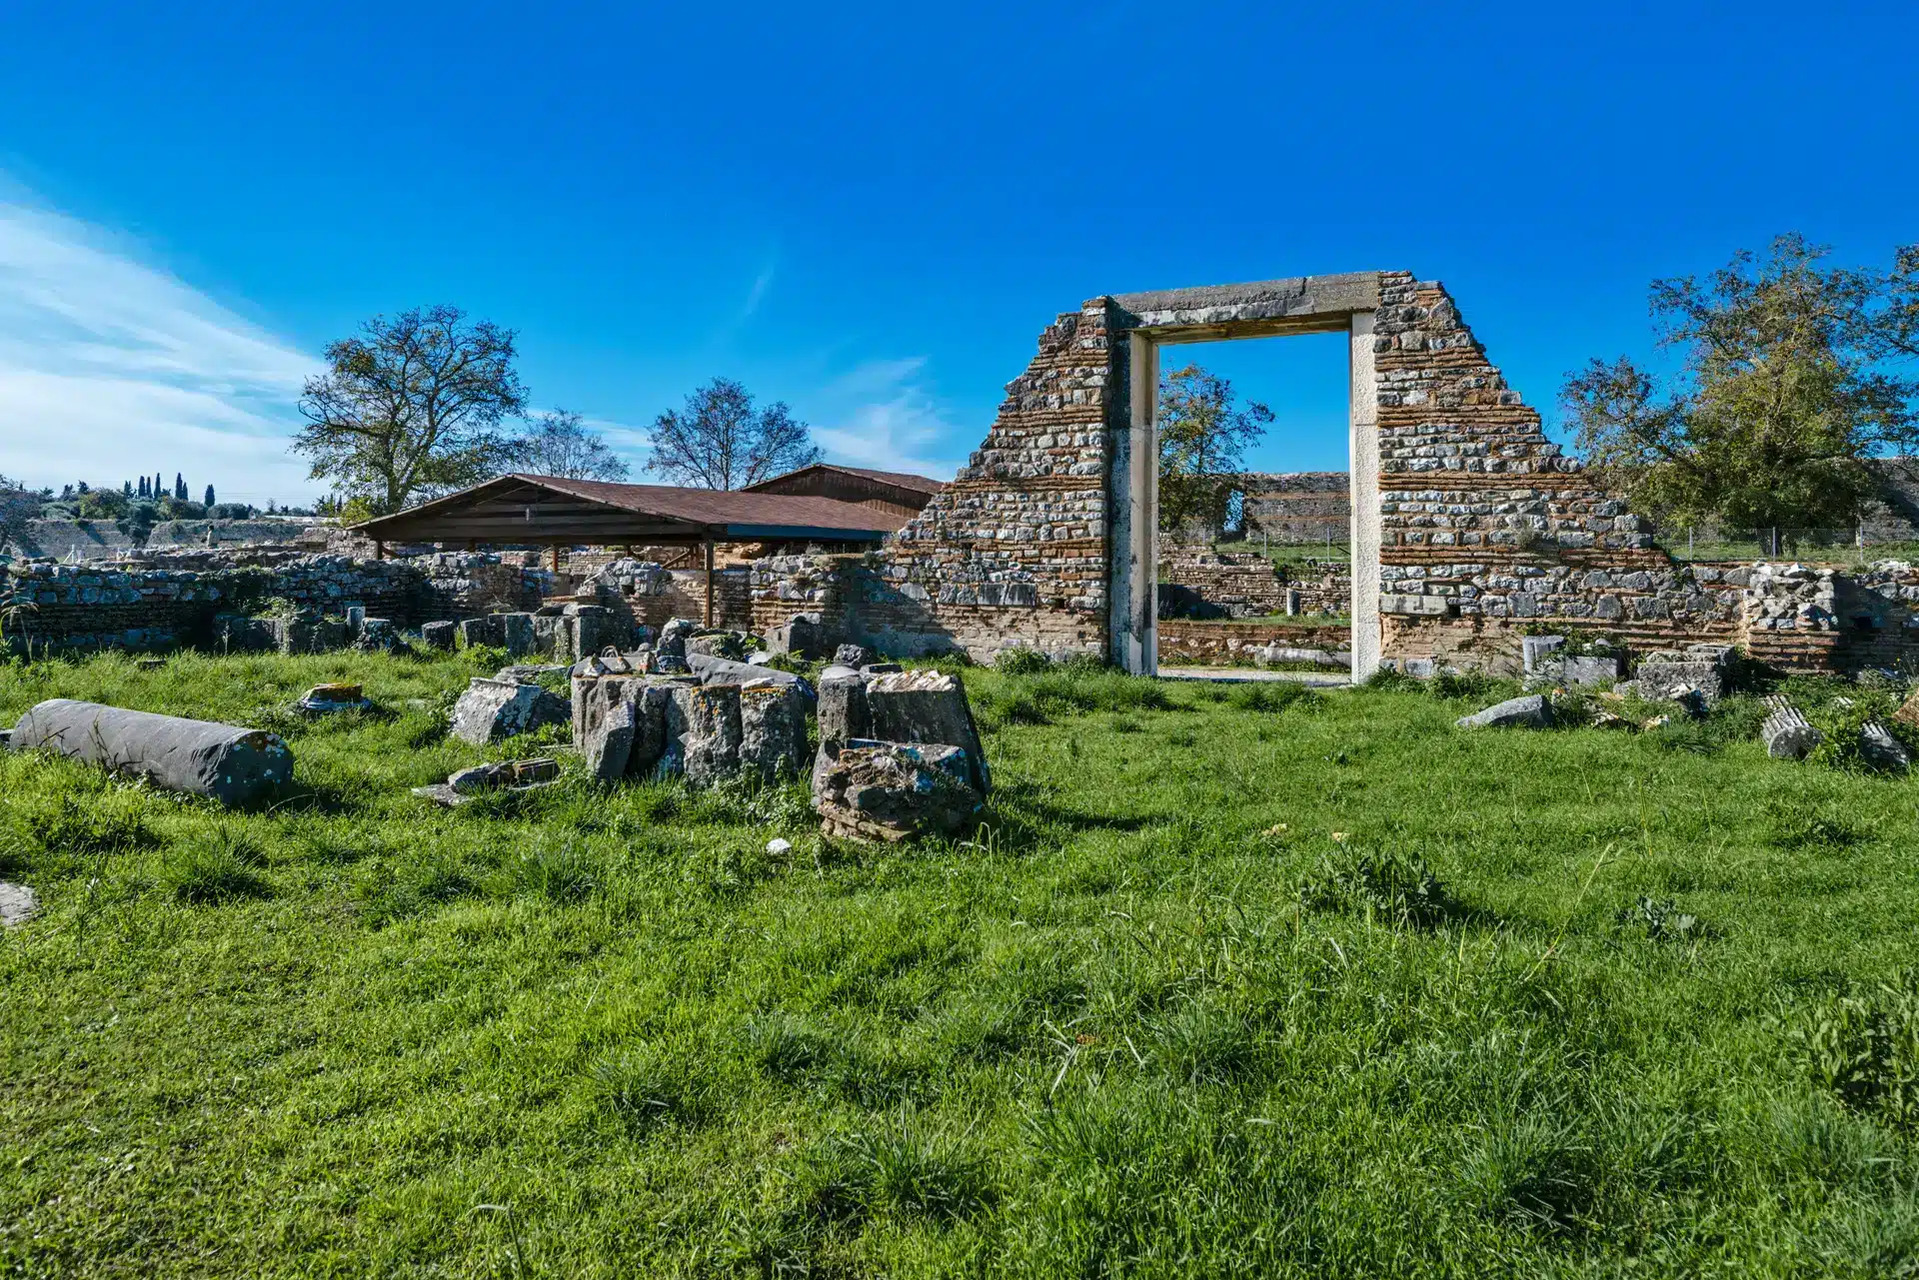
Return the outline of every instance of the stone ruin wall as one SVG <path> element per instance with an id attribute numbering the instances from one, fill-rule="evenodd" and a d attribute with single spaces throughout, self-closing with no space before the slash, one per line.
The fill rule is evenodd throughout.
<path id="1" fill-rule="evenodd" d="M 1607 634 L 1640 651 L 1703 641 L 1750 644 L 1756 652 L 1829 667 L 1910 660 L 1905 621 L 1860 627 L 1796 625 L 1791 643 L 1777 630 L 1753 631 L 1747 616 L 1764 613 L 1771 586 L 1754 593 L 1749 567 L 1677 563 L 1653 545 L 1650 526 L 1545 437 L 1539 414 L 1505 381 L 1441 284 L 1384 271 L 1372 323 L 1378 437 L 1382 659 L 1400 665 L 1421 660 L 1495 670 L 1517 669 L 1522 631 L 1587 631 Z M 885 546 L 876 572 L 859 584 L 859 629 L 904 653 L 956 646 L 983 660 L 1009 645 L 1106 651 L 1109 497 L 1104 476 L 1128 417 L 1123 335 L 1132 318 L 1103 296 L 1061 316 L 1040 335 L 1038 354 L 1013 384 L 985 441 L 955 482 Z M 1912 611 L 1883 585 L 1867 589 L 1904 617 Z"/>
<path id="2" fill-rule="evenodd" d="M 196 552 L 154 555 L 148 564 L 113 566 L 24 561 L 0 567 L 0 596 L 20 607 L 7 628 L 8 645 L 63 650 L 131 649 L 148 650 L 212 643 L 217 614 L 259 612 L 277 598 L 316 615 L 337 616 L 350 604 L 364 605 L 369 616 L 387 618 L 406 628 L 435 620 L 453 620 L 508 608 L 536 608 L 551 584 L 550 574 L 479 553 L 443 553 L 414 561 L 364 560 L 332 555 L 291 556 L 255 548 L 242 553 Z"/>
<path id="3" fill-rule="evenodd" d="M 1111 423 L 1118 394 L 1108 342 L 1114 309 L 1105 297 L 1062 315 L 1040 335 L 1038 354 L 1011 384 L 985 441 L 955 479 L 890 540 L 877 569 L 859 582 L 858 610 L 863 630 L 891 651 L 911 654 L 959 647 L 982 659 L 1013 643 L 1055 651 L 1105 651 L 1107 605 L 1107 472 Z"/>
<path id="4" fill-rule="evenodd" d="M 1241 475 L 1243 525 L 1250 540 L 1257 540 L 1263 535 L 1269 542 L 1286 545 L 1344 545 L 1349 538 L 1351 510 L 1349 474 L 1342 472 L 1261 473 L 1251 472 Z"/>

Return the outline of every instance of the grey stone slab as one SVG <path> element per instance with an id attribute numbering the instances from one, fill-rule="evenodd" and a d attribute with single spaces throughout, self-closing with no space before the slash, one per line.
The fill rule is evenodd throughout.
<path id="1" fill-rule="evenodd" d="M 1550 704 L 1543 695 L 1527 695 L 1499 703 L 1457 720 L 1456 725 L 1461 728 L 1549 728 L 1555 723 Z"/>

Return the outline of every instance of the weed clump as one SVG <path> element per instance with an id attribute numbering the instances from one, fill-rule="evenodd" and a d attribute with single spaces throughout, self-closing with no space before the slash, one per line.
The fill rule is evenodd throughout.
<path id="1" fill-rule="evenodd" d="M 1299 887 L 1300 904 L 1308 909 L 1357 911 L 1383 915 L 1395 923 L 1428 929 L 1462 914 L 1461 908 L 1423 859 L 1402 853 L 1353 850 L 1322 857 L 1314 873 Z"/>
<path id="2" fill-rule="evenodd" d="M 635 1133 L 671 1123 L 695 1126 L 709 1114 L 709 1091 L 703 1076 L 656 1045 L 648 1044 L 600 1059 L 590 1071 L 590 1089 L 599 1106 Z"/>
<path id="3" fill-rule="evenodd" d="M 235 899 L 266 896 L 269 888 L 256 872 L 266 861 L 259 842 L 243 831 L 225 827 L 209 841 L 193 841 L 176 846 L 163 864 L 159 878 L 160 886 L 180 903 L 209 904 Z"/>
<path id="4" fill-rule="evenodd" d="M 860 1221 L 882 1210 L 914 1216 L 942 1226 L 974 1215 L 991 1205 L 995 1195 L 984 1164 L 952 1144 L 921 1131 L 910 1113 L 903 1112 L 896 1128 L 831 1136 L 810 1153 L 795 1177 L 796 1215 L 823 1223 Z"/>
<path id="5" fill-rule="evenodd" d="M 1696 941 L 1706 935 L 1705 926 L 1693 915 L 1679 911 L 1675 902 L 1671 898 L 1657 899 L 1642 895 L 1637 898 L 1631 906 L 1622 908 L 1614 915 L 1615 929 L 1643 931 L 1646 937 L 1655 941 Z"/>
<path id="6" fill-rule="evenodd" d="M 994 661 L 994 670 L 1003 675 L 1019 677 L 1039 674 L 1050 669 L 1053 663 L 1046 654 L 1038 650 L 1020 647 L 1005 649 L 997 655 Z"/>
<path id="7" fill-rule="evenodd" d="M 1919 975 L 1909 973 L 1896 982 L 1882 983 L 1863 995 L 1838 995 L 1804 1012 L 1786 1028 L 1786 1039 L 1793 1057 L 1814 1083 L 1838 1098 L 1844 1106 L 1909 1134 L 1919 1127 Z"/>

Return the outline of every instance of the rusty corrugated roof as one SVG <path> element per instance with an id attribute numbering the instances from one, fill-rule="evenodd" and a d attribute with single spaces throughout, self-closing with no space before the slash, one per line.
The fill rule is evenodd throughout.
<path id="1" fill-rule="evenodd" d="M 937 494 L 946 487 L 946 482 L 913 473 L 902 473 L 824 463 L 817 463 L 744 487 L 743 491 L 760 491 L 769 486 L 812 471 L 831 471 L 870 479 L 928 495 Z"/>
<path id="2" fill-rule="evenodd" d="M 785 536 L 830 539 L 839 534 L 851 540 L 874 540 L 903 526 L 909 517 L 831 498 L 606 482 L 512 473 L 353 527 L 376 538 L 390 532 L 431 541 L 433 521 L 454 519 L 488 501 L 520 501 L 509 497 L 519 486 L 528 486 L 657 522 L 690 526 L 688 532 L 730 540 Z M 537 539 L 541 531 L 536 520 L 531 524 L 514 523 L 516 534 Z"/>

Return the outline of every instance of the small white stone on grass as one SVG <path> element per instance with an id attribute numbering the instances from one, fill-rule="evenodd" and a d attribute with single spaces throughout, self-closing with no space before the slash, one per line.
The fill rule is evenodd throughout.
<path id="1" fill-rule="evenodd" d="M 766 846 L 766 853 L 777 856 L 783 855 L 791 851 L 793 847 L 791 842 L 783 838 L 773 838 Z"/>

